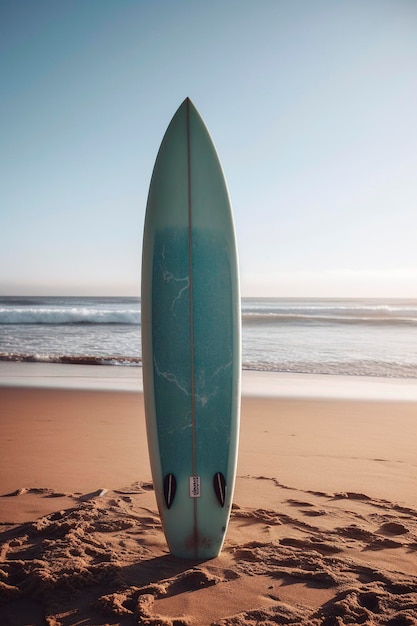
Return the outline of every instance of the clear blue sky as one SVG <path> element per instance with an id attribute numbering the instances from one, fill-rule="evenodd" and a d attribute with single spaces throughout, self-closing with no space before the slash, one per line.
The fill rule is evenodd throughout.
<path id="1" fill-rule="evenodd" d="M 0 0 L 0 294 L 86 294 L 139 295 L 142 230 L 149 182 L 159 144 L 173 114 L 186 95 L 192 99 L 210 130 L 223 165 L 233 203 L 240 255 L 242 295 L 309 296 L 388 296 L 417 297 L 417 1 L 407 0 Z"/>

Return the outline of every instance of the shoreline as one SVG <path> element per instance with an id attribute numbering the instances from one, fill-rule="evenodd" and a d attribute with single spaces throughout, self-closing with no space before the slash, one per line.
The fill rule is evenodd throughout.
<path id="1" fill-rule="evenodd" d="M 417 379 L 391 378 L 363 376 L 291 373 L 253 370 L 242 370 L 242 397 L 311 398 L 355 399 L 382 401 L 402 401 L 417 402 Z M 43 363 L 0 362 L 0 387 L 16 387 L 121 391 L 143 392 L 142 367 L 133 367 L 101 365 L 84 365 Z"/>

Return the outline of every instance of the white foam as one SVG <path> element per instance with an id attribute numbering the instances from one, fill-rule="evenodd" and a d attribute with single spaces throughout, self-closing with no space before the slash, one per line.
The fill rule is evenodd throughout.
<path id="1" fill-rule="evenodd" d="M 69 307 L 28 307 L 0 307 L 0 324 L 78 324 L 82 323 L 99 324 L 140 324 L 140 312 L 135 308 L 120 310 L 77 306 Z"/>

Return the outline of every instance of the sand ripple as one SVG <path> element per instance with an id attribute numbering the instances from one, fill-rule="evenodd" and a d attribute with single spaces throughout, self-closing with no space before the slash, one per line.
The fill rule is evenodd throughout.
<path id="1" fill-rule="evenodd" d="M 250 508 L 235 503 L 225 549 L 219 558 L 203 563 L 181 561 L 168 554 L 149 487 L 132 486 L 111 492 L 103 489 L 85 495 L 55 494 L 46 489 L 18 489 L 2 496 L 18 500 L 24 498 L 56 498 L 57 510 L 29 523 L 3 526 L 0 536 L 0 623 L 5 626 L 16 624 L 67 626 L 71 624 L 110 624 L 162 626 L 184 626 L 214 624 L 218 626 L 292 624 L 308 626 L 338 626 L 346 624 L 408 626 L 417 625 L 417 511 L 361 494 L 331 494 L 297 491 L 265 477 L 244 477 L 249 487 L 268 489 L 269 509 Z M 59 510 L 60 497 L 73 506 Z"/>

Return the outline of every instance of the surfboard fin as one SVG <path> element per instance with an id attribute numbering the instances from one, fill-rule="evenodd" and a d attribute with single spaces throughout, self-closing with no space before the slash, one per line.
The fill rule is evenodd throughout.
<path id="1" fill-rule="evenodd" d="M 174 474 L 170 473 L 165 476 L 163 486 L 165 500 L 167 508 L 170 509 L 172 505 L 173 501 L 175 497 L 177 484 L 176 483 L 176 479 Z"/>
<path id="2" fill-rule="evenodd" d="M 213 484 L 216 495 L 218 500 L 221 507 L 224 507 L 226 498 L 226 480 L 224 476 L 221 472 L 217 472 L 214 476 L 213 480 Z"/>

